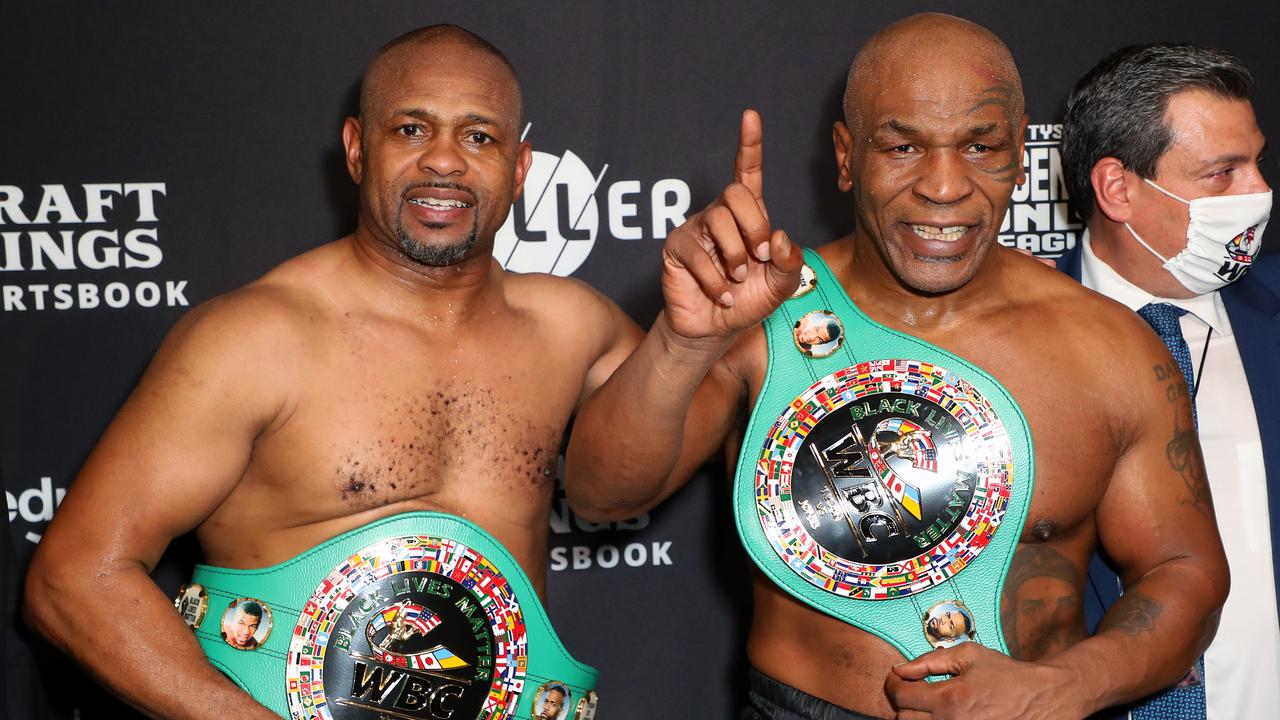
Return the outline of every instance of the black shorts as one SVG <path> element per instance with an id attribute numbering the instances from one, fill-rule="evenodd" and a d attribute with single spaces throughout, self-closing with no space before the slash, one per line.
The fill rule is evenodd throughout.
<path id="1" fill-rule="evenodd" d="M 803 692 L 767 676 L 751 666 L 749 670 L 750 685 L 747 704 L 740 716 L 740 720 L 879 720 L 870 716 L 845 709 Z"/>

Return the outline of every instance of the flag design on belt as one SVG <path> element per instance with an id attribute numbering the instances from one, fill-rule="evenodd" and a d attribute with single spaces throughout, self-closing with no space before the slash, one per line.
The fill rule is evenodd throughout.
<path id="1" fill-rule="evenodd" d="M 419 653 L 405 654 L 394 652 L 389 648 L 416 636 L 425 636 L 442 622 L 441 618 L 429 609 L 406 600 L 386 608 L 375 614 L 367 626 L 367 632 L 371 640 L 384 630 L 389 630 L 389 635 L 380 643 L 371 642 L 371 648 L 381 661 L 394 666 L 425 670 L 445 670 L 464 667 L 469 664 L 441 645 Z"/>
<path id="2" fill-rule="evenodd" d="M 421 634 L 425 635 L 440 624 L 441 620 L 438 615 L 427 609 L 421 606 L 410 604 L 405 607 L 401 614 L 406 624 L 418 630 Z"/>
<path id="3" fill-rule="evenodd" d="M 884 431 L 896 433 L 900 438 L 894 444 L 903 446 L 896 451 L 899 457 L 910 459 L 914 468 L 927 470 L 933 472 L 937 472 L 937 450 L 930 433 L 920 426 L 904 418 L 892 418 L 877 426 L 876 433 Z"/>
<path id="4" fill-rule="evenodd" d="M 374 651 L 380 661 L 391 665 L 421 670 L 449 670 L 468 666 L 468 663 L 455 655 L 442 645 L 426 651 L 409 655 L 399 655 L 394 653 Z"/>
<path id="5" fill-rule="evenodd" d="M 888 464 L 886 454 L 892 453 L 901 458 L 911 460 L 913 467 L 936 472 L 937 466 L 937 451 L 927 430 L 903 418 L 891 418 L 875 426 L 872 442 L 867 444 L 868 459 L 893 498 L 910 514 L 918 520 L 922 519 L 920 488 L 904 479 Z M 888 443 L 881 443 L 879 439 L 881 433 L 893 433 L 897 439 Z"/>
<path id="6" fill-rule="evenodd" d="M 375 633 L 390 625 L 397 636 L 408 637 L 415 633 L 424 636 L 440 624 L 442 619 L 428 608 L 407 601 L 390 606 L 377 613 L 370 622 L 370 626 Z"/>

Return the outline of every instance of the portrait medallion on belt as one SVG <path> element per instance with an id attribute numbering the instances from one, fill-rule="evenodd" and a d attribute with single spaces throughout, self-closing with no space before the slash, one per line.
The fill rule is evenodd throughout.
<path id="1" fill-rule="evenodd" d="M 199 628 L 205 616 L 208 606 L 208 594 L 204 587 L 197 583 L 184 584 L 179 588 L 174 601 L 174 605 L 183 621 L 193 630 Z"/>
<path id="2" fill-rule="evenodd" d="M 793 338 L 798 350 L 807 357 L 818 359 L 827 357 L 839 350 L 845 339 L 843 326 L 839 318 L 830 310 L 816 310 L 805 314 L 795 322 L 793 329 Z"/>
<path id="3" fill-rule="evenodd" d="M 380 541 L 358 552 L 327 576 L 304 607 L 290 647 L 286 677 L 288 703 L 292 717 L 343 720 L 380 720 L 387 717 L 411 720 L 505 720 L 514 717 L 527 665 L 527 633 L 519 603 L 502 571 L 473 549 L 442 537 L 408 536 Z"/>
<path id="4" fill-rule="evenodd" d="M 252 597 L 243 597 L 231 601 L 221 617 L 221 637 L 226 644 L 235 649 L 245 651 L 258 650 L 266 641 L 273 630 L 273 619 L 270 607 L 265 603 Z"/>
<path id="5" fill-rule="evenodd" d="M 949 648 L 965 642 L 974 641 L 977 637 L 977 629 L 972 613 L 964 603 L 957 600 L 948 600 L 935 604 L 926 611 L 922 618 L 923 629 L 928 643 L 935 648 Z"/>
<path id="6" fill-rule="evenodd" d="M 793 292 L 791 296 L 792 299 L 800 297 L 813 290 L 817 285 L 817 280 L 816 273 L 812 267 L 807 264 L 803 264 L 800 270 L 800 281 L 797 287 Z"/>
<path id="7" fill-rule="evenodd" d="M 578 701 L 574 716 L 574 720 L 595 720 L 598 702 L 598 694 L 593 690 L 587 692 L 585 696 Z"/>
<path id="8" fill-rule="evenodd" d="M 766 438 L 756 468 L 756 495 L 759 520 L 772 548 L 789 567 L 808 582 L 838 596 L 872 600 L 901 597 L 920 592 L 959 573 L 989 543 L 1008 506 L 1012 476 L 1012 447 L 1003 425 L 981 393 L 956 373 L 929 363 L 903 359 L 865 362 L 836 372 L 816 382 L 782 411 Z"/>
<path id="9" fill-rule="evenodd" d="M 567 720 L 572 704 L 573 697 L 570 689 L 564 682 L 552 681 L 539 686 L 534 696 L 531 718 L 535 720 Z"/>

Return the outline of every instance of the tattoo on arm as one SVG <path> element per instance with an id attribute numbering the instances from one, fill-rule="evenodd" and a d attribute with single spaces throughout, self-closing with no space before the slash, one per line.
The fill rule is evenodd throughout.
<path id="1" fill-rule="evenodd" d="M 1155 625 L 1155 620 L 1163 610 L 1162 604 L 1137 590 L 1131 590 L 1123 595 L 1103 620 L 1098 630 L 1100 633 L 1107 630 L 1118 630 L 1130 636 L 1152 631 Z"/>
<path id="2" fill-rule="evenodd" d="M 1023 543 L 1015 552 L 1002 594 L 1001 619 L 1004 635 L 1012 657 L 1022 660 L 1035 660 L 1057 653 L 1084 637 L 1081 610 L 1082 574 L 1072 562 L 1051 546 L 1038 543 Z M 1039 536 L 1037 529 L 1054 524 L 1041 518 L 1035 525 L 1032 534 Z"/>
<path id="3" fill-rule="evenodd" d="M 1214 637 L 1219 627 L 1221 616 L 1221 608 L 1210 614 L 1206 620 L 1202 629 L 1197 638 L 1197 650 L 1202 653 L 1207 649 Z"/>
<path id="4" fill-rule="evenodd" d="M 1176 402 L 1178 398 L 1186 395 L 1186 385 L 1180 370 L 1174 362 L 1170 362 L 1159 364 L 1153 366 L 1155 377 L 1158 382 L 1166 383 L 1166 398 L 1171 403 Z"/>
<path id="5" fill-rule="evenodd" d="M 1211 495 L 1195 430 L 1191 428 L 1179 428 L 1179 421 L 1176 417 L 1173 435 L 1166 448 L 1166 452 L 1170 466 L 1180 475 L 1187 489 L 1189 495 L 1181 502 L 1191 504 L 1198 512 L 1207 517 L 1212 516 L 1213 510 Z"/>
<path id="6" fill-rule="evenodd" d="M 1184 425 L 1185 415 L 1178 407 L 1174 414 L 1174 427 L 1172 436 L 1166 447 L 1166 455 L 1170 466 L 1184 482 L 1189 495 L 1182 499 L 1182 503 L 1192 505 L 1198 512 L 1207 517 L 1212 516 L 1212 499 L 1196 431 L 1193 425 Z M 1191 401 L 1180 371 L 1172 362 L 1154 366 L 1156 380 L 1166 382 L 1166 398 L 1172 404 L 1177 404 L 1182 400 Z"/>

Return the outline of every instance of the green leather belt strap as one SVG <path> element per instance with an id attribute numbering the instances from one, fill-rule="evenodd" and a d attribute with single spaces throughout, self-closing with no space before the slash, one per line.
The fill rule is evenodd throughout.
<path id="1" fill-rule="evenodd" d="M 507 550 L 485 531 L 461 518 L 433 512 L 413 512 L 390 517 L 343 534 L 276 566 L 253 570 L 233 570 L 200 565 L 179 596 L 178 606 L 212 663 L 262 704 L 286 718 L 449 718 L 453 720 L 527 718 L 544 709 L 561 718 L 591 718 L 595 713 L 597 671 L 574 660 L 559 641 L 529 580 Z"/>
<path id="2" fill-rule="evenodd" d="M 768 370 L 747 429 L 735 475 L 733 495 L 737 529 L 750 556 L 767 576 L 805 604 L 883 638 L 908 658 L 970 640 L 1007 653 L 999 612 L 1002 587 L 1027 513 L 1034 477 L 1032 442 L 1026 419 L 1006 389 L 978 367 L 951 353 L 871 321 L 854 304 L 816 253 L 806 250 L 807 269 L 800 290 L 764 321 L 768 345 Z"/>

